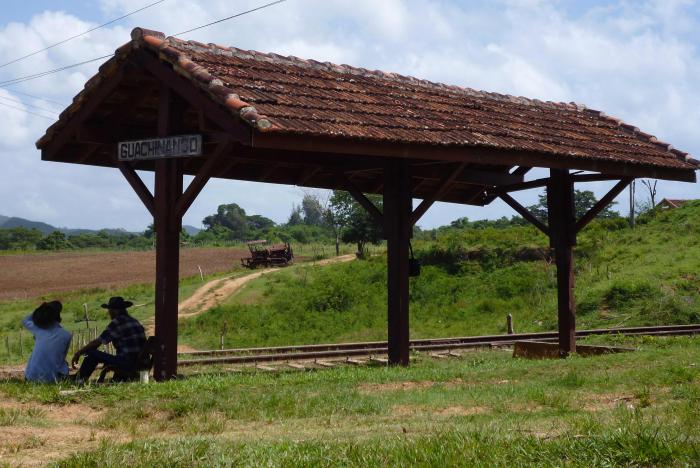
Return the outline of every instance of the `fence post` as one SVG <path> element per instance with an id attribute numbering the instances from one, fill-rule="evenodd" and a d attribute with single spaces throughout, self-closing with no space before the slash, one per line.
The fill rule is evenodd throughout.
<path id="1" fill-rule="evenodd" d="M 514 334 L 513 319 L 512 314 L 509 313 L 507 316 L 507 333 L 510 334 Z"/>
<path id="2" fill-rule="evenodd" d="M 221 333 L 220 336 L 220 349 L 223 350 L 225 349 L 224 344 L 224 333 Z"/>

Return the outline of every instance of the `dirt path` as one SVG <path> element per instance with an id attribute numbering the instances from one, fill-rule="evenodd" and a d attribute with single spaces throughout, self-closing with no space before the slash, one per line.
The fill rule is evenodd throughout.
<path id="1" fill-rule="evenodd" d="M 193 295 L 181 302 L 178 306 L 178 319 L 190 318 L 203 313 L 221 303 L 243 287 L 247 283 L 264 275 L 278 271 L 283 271 L 279 268 L 267 268 L 243 276 L 235 277 L 229 277 L 210 281 L 197 289 Z M 321 266 L 335 263 L 351 261 L 357 257 L 353 254 L 341 256 L 309 263 L 311 266 Z M 154 318 L 143 321 L 148 335 L 154 335 Z M 177 351 L 188 351 L 193 350 L 183 345 L 179 345 Z"/>

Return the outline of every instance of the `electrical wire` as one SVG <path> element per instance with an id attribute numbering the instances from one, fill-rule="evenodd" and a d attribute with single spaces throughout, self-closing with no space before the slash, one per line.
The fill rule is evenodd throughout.
<path id="1" fill-rule="evenodd" d="M 27 110 L 20 107 L 13 106 L 5 103 L 4 102 L 0 102 L 0 106 L 4 106 L 10 108 L 22 111 L 28 114 L 44 118 L 50 120 L 54 121 L 58 119 L 57 118 L 48 116 L 33 112 Z"/>
<path id="2" fill-rule="evenodd" d="M 17 94 L 22 95 L 39 100 L 49 103 L 54 104 L 62 108 L 66 107 L 66 104 L 46 98 L 34 95 L 21 91 L 17 90 L 13 88 L 13 89 L 9 90 L 14 94 Z"/>
<path id="3" fill-rule="evenodd" d="M 127 13 L 119 17 L 80 33 L 69 37 L 58 42 L 15 59 L 0 65 L 1 68 L 20 61 L 30 57 L 63 44 L 101 28 L 114 23 L 137 13 L 152 7 L 167 0 L 158 0 L 141 8 Z"/>
<path id="4" fill-rule="evenodd" d="M 9 97 L 4 96 L 0 96 L 0 99 L 7 101 L 24 105 L 25 107 L 34 108 L 34 109 L 58 115 L 58 112 L 52 109 L 50 109 L 38 106 L 32 104 L 28 104 L 18 99 L 16 99 Z"/>
<path id="5" fill-rule="evenodd" d="M 73 68 L 100 60 L 114 56 L 114 54 L 111 54 L 87 60 L 58 68 L 16 78 L 4 81 L 0 81 L 0 87 L 4 87 L 23 82 L 32 80 Z M 277 0 L 243 12 L 203 25 L 178 33 L 172 36 L 181 35 L 232 19 L 287 1 L 285 0 Z"/>
<path id="6" fill-rule="evenodd" d="M 8 80 L 0 82 L 0 87 L 5 87 L 10 85 L 19 83 L 31 80 L 62 71 L 73 68 L 90 63 L 110 57 L 111 57 L 115 54 L 109 54 L 103 56 L 91 59 L 77 63 L 38 73 Z"/>
<path id="7" fill-rule="evenodd" d="M 285 2 L 287 0 L 278 0 L 260 6 L 222 19 L 178 33 L 173 35 L 173 37 L 177 36 L 198 30 L 216 24 L 248 14 L 257 11 L 267 8 L 271 6 Z"/>

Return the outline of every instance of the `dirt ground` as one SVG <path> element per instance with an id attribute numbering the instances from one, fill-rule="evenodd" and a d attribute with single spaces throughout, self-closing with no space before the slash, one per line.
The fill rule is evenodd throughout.
<path id="1" fill-rule="evenodd" d="M 110 288 L 121 287 L 131 284 L 153 282 L 155 275 L 155 251 L 131 252 L 114 252 L 88 253 L 72 252 L 68 253 L 17 255 L 0 256 L 0 301 L 7 300 L 26 299 L 49 293 L 73 291 L 88 288 Z M 180 276 L 185 277 L 199 274 L 198 264 L 205 274 L 225 271 L 240 263 L 239 259 L 249 255 L 247 251 L 222 248 L 181 249 L 180 268 Z"/>

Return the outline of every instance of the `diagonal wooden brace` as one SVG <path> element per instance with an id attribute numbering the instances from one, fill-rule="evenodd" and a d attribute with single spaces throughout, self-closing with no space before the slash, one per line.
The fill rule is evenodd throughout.
<path id="1" fill-rule="evenodd" d="M 434 203 L 438 199 L 445 195 L 459 175 L 463 172 L 466 166 L 466 163 L 461 163 L 441 182 L 438 188 L 430 197 L 423 200 L 416 209 L 412 211 L 410 222 L 411 220 L 411 225 L 415 225 L 420 219 Z"/>
<path id="2" fill-rule="evenodd" d="M 337 174 L 341 180 L 344 187 L 360 205 L 362 205 L 380 226 L 384 226 L 384 217 L 381 211 L 377 208 L 375 204 L 370 201 L 346 175 L 345 173 L 339 171 Z"/>
<path id="3" fill-rule="evenodd" d="M 133 168 L 128 162 L 118 161 L 117 165 L 120 170 L 133 189 L 139 197 L 152 216 L 154 216 L 154 197 Z"/>
<path id="4" fill-rule="evenodd" d="M 227 151 L 230 146 L 230 142 L 225 141 L 218 144 L 213 154 L 208 157 L 206 161 L 200 169 L 183 194 L 179 197 L 175 206 L 175 215 L 182 218 L 210 178 L 216 165 L 223 159 Z"/>
<path id="5" fill-rule="evenodd" d="M 577 233 L 588 224 L 606 207 L 630 184 L 633 179 L 631 178 L 626 178 L 621 180 L 602 198 L 581 217 L 575 224 L 575 232 Z"/>
<path id="6" fill-rule="evenodd" d="M 497 195 L 506 203 L 510 206 L 524 218 L 549 237 L 550 233 L 549 227 L 543 223 L 537 218 L 533 214 L 514 199 L 506 193 L 502 193 Z"/>

